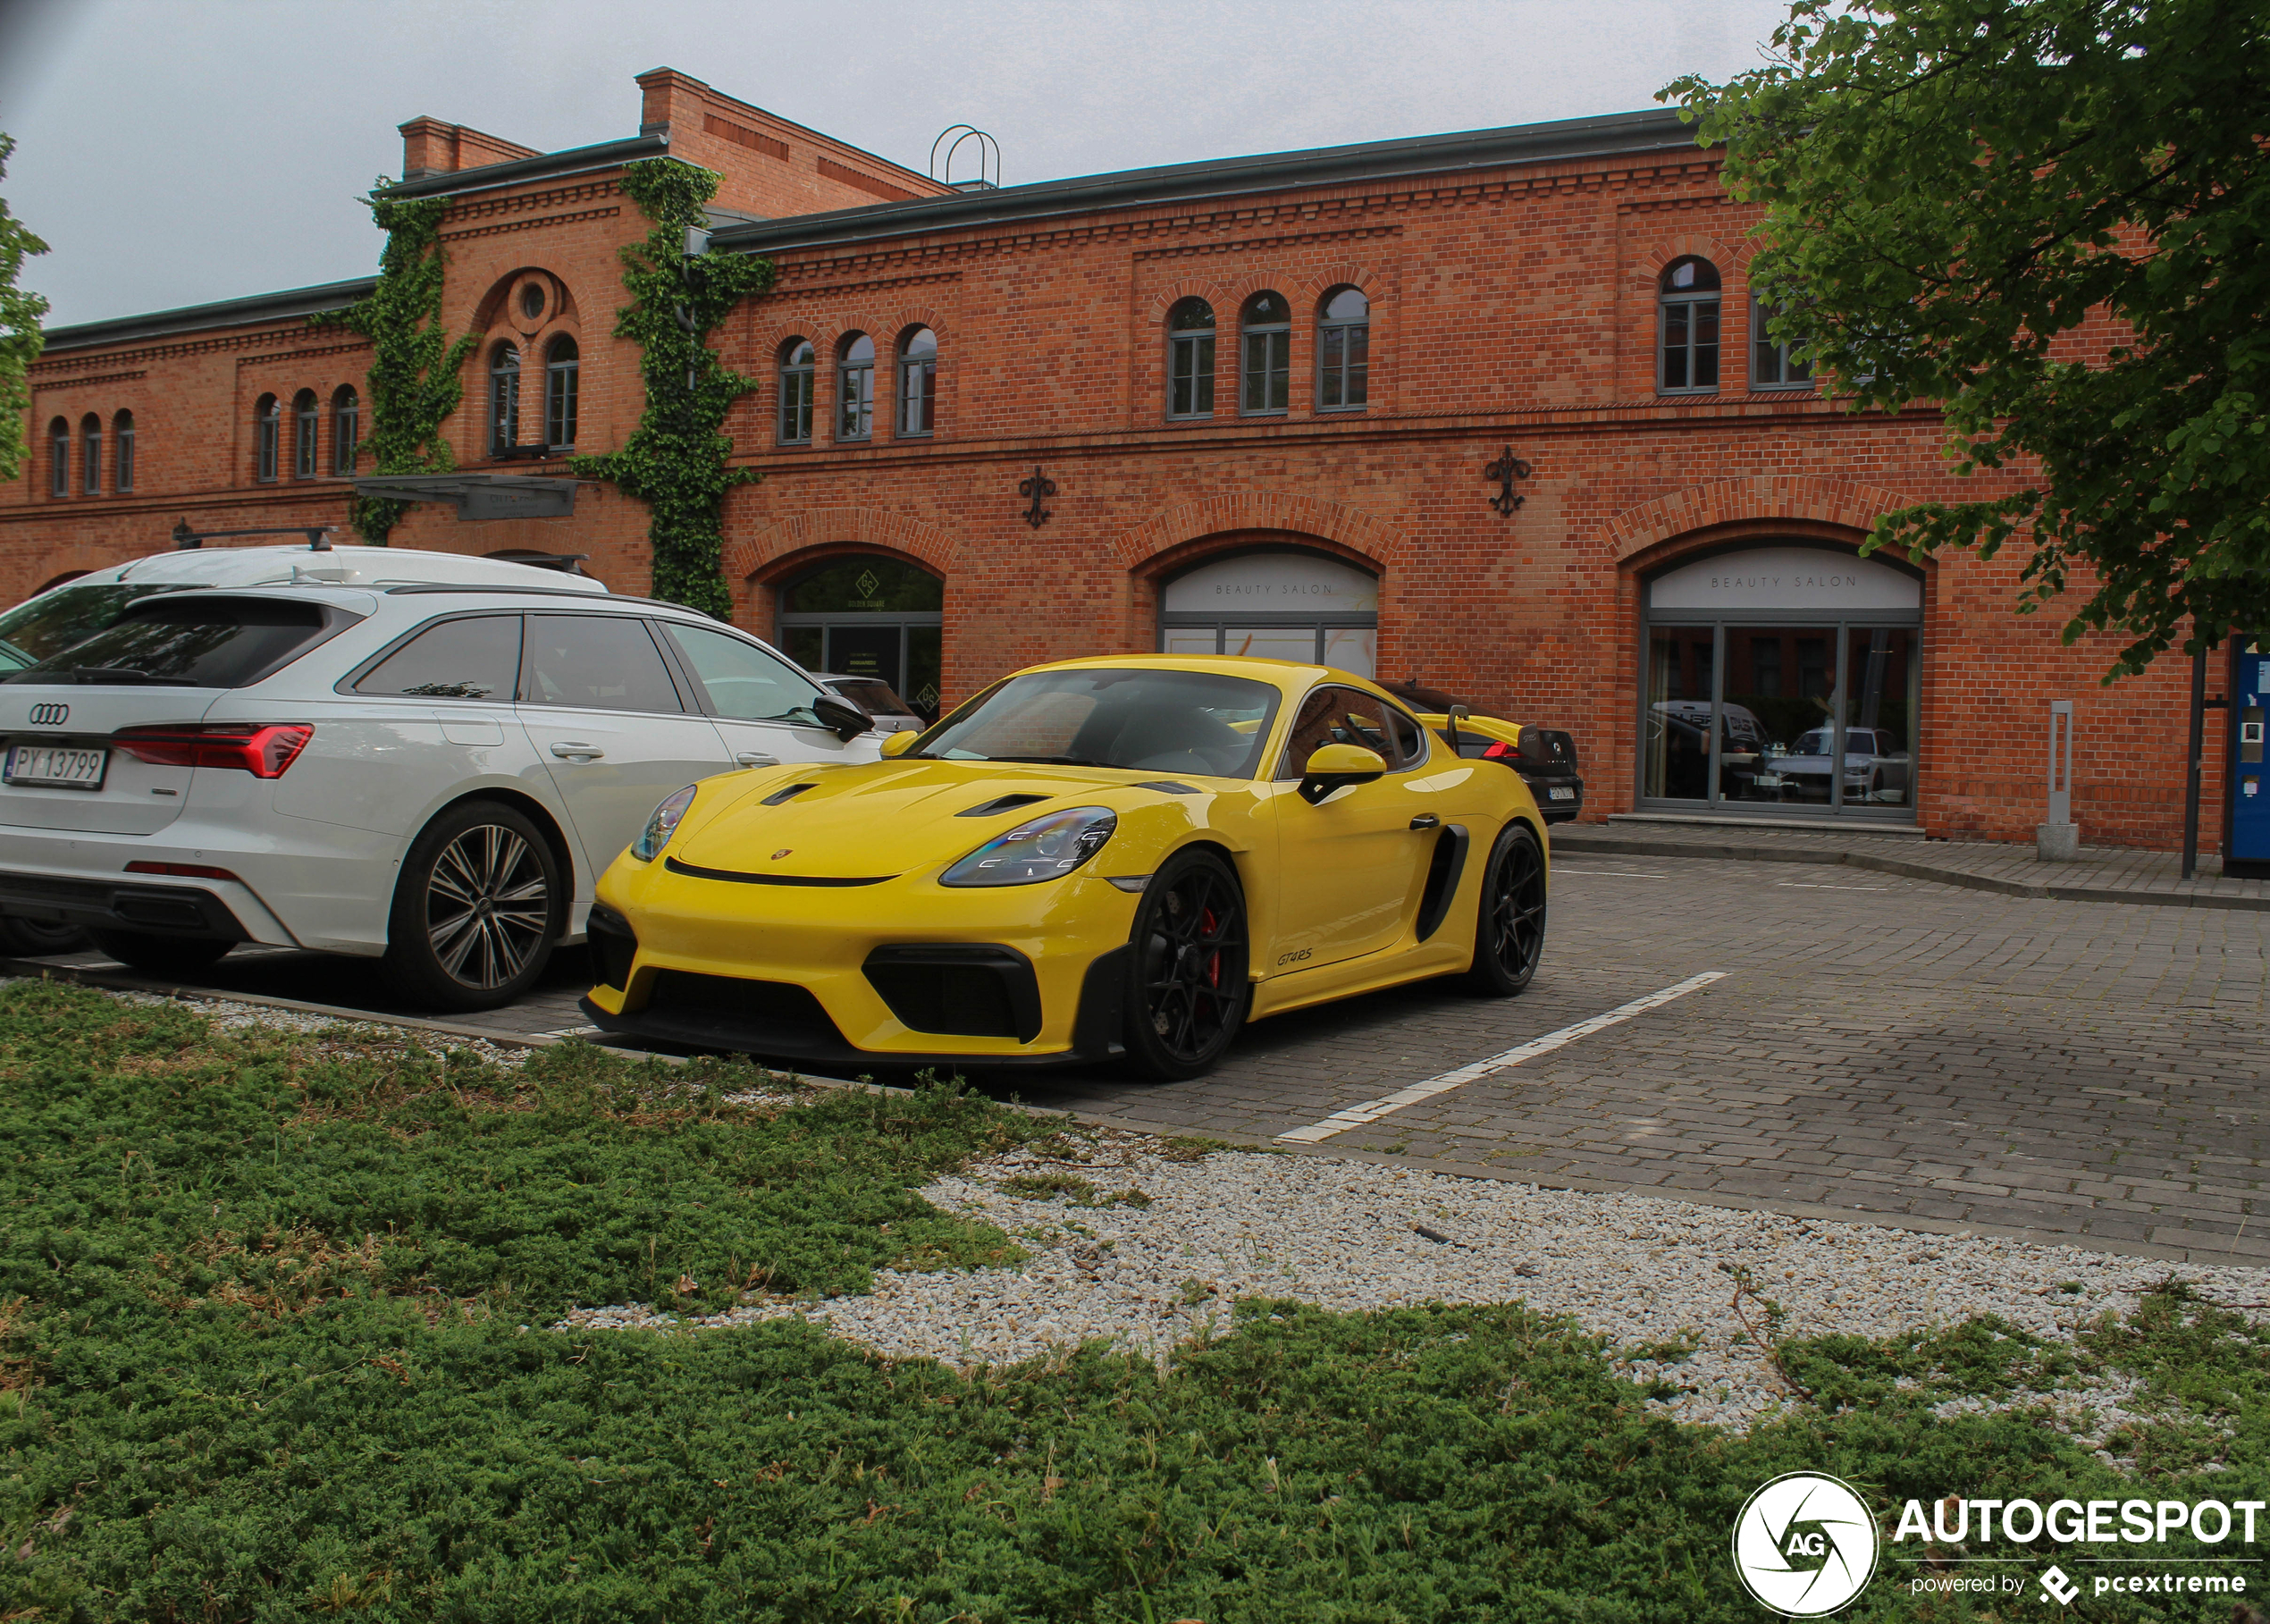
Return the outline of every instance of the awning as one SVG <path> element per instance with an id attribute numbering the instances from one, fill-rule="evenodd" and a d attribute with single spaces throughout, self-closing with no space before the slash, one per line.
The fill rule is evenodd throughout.
<path id="1" fill-rule="evenodd" d="M 358 496 L 395 501 L 453 503 L 459 520 L 478 521 L 520 518 L 572 517 L 577 481 L 572 478 L 473 472 L 359 476 L 353 483 Z"/>

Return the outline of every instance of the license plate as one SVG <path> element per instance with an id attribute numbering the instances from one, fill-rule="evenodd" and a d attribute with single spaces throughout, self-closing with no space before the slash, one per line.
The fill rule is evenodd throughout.
<path id="1" fill-rule="evenodd" d="M 108 750 L 17 745 L 8 749 L 0 778 L 9 785 L 100 790 L 106 770 Z"/>
<path id="2" fill-rule="evenodd" d="M 1574 788 L 1566 787 L 1553 787 L 1549 789 L 1549 799 L 1557 801 L 1576 799 L 1576 794 Z"/>

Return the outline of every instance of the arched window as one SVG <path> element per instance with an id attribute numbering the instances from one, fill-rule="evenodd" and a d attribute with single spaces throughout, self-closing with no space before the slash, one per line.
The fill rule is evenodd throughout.
<path id="1" fill-rule="evenodd" d="M 120 409 L 113 418 L 114 456 L 114 487 L 118 493 L 130 492 L 134 489 L 136 436 L 133 415 L 130 410 Z"/>
<path id="2" fill-rule="evenodd" d="M 574 338 L 564 334 L 555 337 L 546 349 L 546 444 L 552 451 L 572 449 L 576 441 L 579 351 Z"/>
<path id="3" fill-rule="evenodd" d="M 875 344 L 866 334 L 852 334 L 842 343 L 838 369 L 837 441 L 863 441 L 870 438 L 872 430 Z"/>
<path id="4" fill-rule="evenodd" d="M 937 346 L 934 332 L 921 326 L 903 336 L 900 346 L 897 433 L 903 437 L 926 437 L 933 433 Z"/>
<path id="5" fill-rule="evenodd" d="M 1241 312 L 1242 356 L 1240 411 L 1246 415 L 1282 413 L 1289 408 L 1290 307 L 1282 296 L 1265 290 L 1248 299 Z"/>
<path id="6" fill-rule="evenodd" d="M 351 477 L 356 469 L 359 442 L 359 401 L 357 392 L 351 385 L 341 385 L 334 393 L 332 405 L 333 429 L 333 474 Z"/>
<path id="7" fill-rule="evenodd" d="M 294 478 L 312 478 L 318 473 L 320 411 L 316 395 L 311 389 L 302 389 L 295 397 L 293 404 L 294 436 Z"/>
<path id="8" fill-rule="evenodd" d="M 256 404 L 256 480 L 264 483 L 273 483 L 277 479 L 281 421 L 279 402 L 273 394 L 263 394 Z"/>
<path id="9" fill-rule="evenodd" d="M 82 489 L 86 494 L 100 494 L 103 434 L 103 424 L 98 415 L 88 413 L 83 417 L 80 428 L 82 445 Z"/>
<path id="10" fill-rule="evenodd" d="M 1674 262 L 1665 272 L 1660 282 L 1659 390 L 1665 392 L 1715 391 L 1719 383 L 1720 276 L 1707 260 L 1689 257 Z"/>
<path id="11" fill-rule="evenodd" d="M 780 348 L 778 360 L 778 439 L 782 444 L 809 444 L 812 439 L 815 387 L 816 353 L 810 341 L 800 337 L 787 339 Z"/>
<path id="12" fill-rule="evenodd" d="M 1349 286 L 1330 293 L 1321 306 L 1318 327 L 1318 382 L 1317 406 L 1320 410 L 1361 410 L 1368 405 L 1368 300 L 1361 291 Z"/>
<path id="13" fill-rule="evenodd" d="M 1168 416 L 1173 418 L 1211 417 L 1214 402 L 1215 340 L 1215 317 L 1211 306 L 1204 299 L 1191 296 L 1176 303 L 1169 316 L 1169 386 Z"/>
<path id="14" fill-rule="evenodd" d="M 492 353 L 490 373 L 490 448 L 492 455 L 509 450 L 518 443 L 520 358 L 517 348 L 509 342 L 501 342 Z"/>
<path id="15" fill-rule="evenodd" d="M 71 431 L 66 419 L 58 416 L 51 423 L 49 431 L 50 493 L 52 497 L 66 497 L 70 492 Z"/>

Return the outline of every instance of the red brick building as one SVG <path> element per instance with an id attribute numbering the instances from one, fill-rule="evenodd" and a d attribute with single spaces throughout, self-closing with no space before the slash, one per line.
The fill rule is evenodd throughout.
<path id="1" fill-rule="evenodd" d="M 2025 838 L 2044 813 L 2048 702 L 2079 702 L 2074 814 L 2090 843 L 2171 846 L 2180 839 L 2186 665 L 2101 689 L 2111 639 L 2062 647 L 2054 618 L 2014 617 L 2020 560 L 1956 557 L 1921 568 L 1854 555 L 1878 512 L 1952 492 L 1934 413 L 1854 416 L 1829 404 L 1755 324 L 1746 277 L 1752 219 L 1672 114 L 1648 113 L 1159 168 L 1005 189 L 954 189 L 660 70 L 645 75 L 637 136 L 549 155 L 427 118 L 406 123 L 403 193 L 448 197 L 446 324 L 481 335 L 449 433 L 461 469 L 565 473 L 531 445 L 601 452 L 622 444 L 643 404 L 637 351 L 612 335 L 623 247 L 646 226 L 618 183 L 625 164 L 665 154 L 719 172 L 711 252 L 763 254 L 779 273 L 716 335 L 728 363 L 757 382 L 728 422 L 738 460 L 766 476 L 731 495 L 724 520 L 736 618 L 812 664 L 880 672 L 924 706 L 953 703 L 1007 669 L 1052 657 L 1167 647 L 1295 653 L 1459 691 L 1480 709 L 1569 728 L 1580 743 L 1595 815 L 1640 810 L 1916 823 L 1933 835 Z M 0 498 L 0 588 L 17 598 L 71 572 L 162 548 L 177 519 L 206 530 L 345 521 L 368 354 L 359 340 L 306 322 L 366 292 L 362 281 L 56 331 L 34 370 L 30 470 Z M 611 490 L 584 488 L 573 518 L 467 523 L 425 505 L 393 533 L 398 545 L 589 554 L 591 572 L 631 593 L 648 585 L 644 511 Z"/>

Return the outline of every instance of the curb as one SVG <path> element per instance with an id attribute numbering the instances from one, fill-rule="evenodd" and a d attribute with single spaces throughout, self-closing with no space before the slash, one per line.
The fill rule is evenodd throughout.
<path id="1" fill-rule="evenodd" d="M 1466 1179 L 1585 1193 L 1632 1196 L 1716 1208 L 1950 1238 L 2004 1239 L 2035 1245 L 2209 1266 L 2265 1267 L 2270 1258 L 2209 1246 L 2185 1247 L 2095 1238 L 2083 1233 L 1961 1222 L 1603 1180 L 1518 1174 L 1484 1165 L 1317 1145 L 1288 1146 L 1273 1140 L 1232 1132 L 1179 1132 L 1172 1126 L 1121 1114 L 1053 1109 L 1012 1098 L 996 1103 L 1024 1114 L 1162 1139 L 1200 1138 L 1240 1150 L 1358 1162 Z M 324 1014 L 362 1024 L 393 1026 L 533 1051 L 565 1040 L 554 1036 L 498 1034 L 458 1024 L 259 995 L 181 987 L 144 978 L 0 956 L 0 976 L 66 980 L 103 989 L 142 991 L 190 1001 L 231 1002 L 303 1014 Z M 911 1097 L 915 1090 L 869 1081 L 773 1073 L 809 1087 Z M 675 1064 L 685 1064 L 685 1056 L 612 1051 Z"/>
<path id="2" fill-rule="evenodd" d="M 1721 860 L 1849 867 L 2022 899 L 2270 912 L 2270 897 L 2245 897 L 2014 881 L 1904 858 L 1851 850 L 1812 850 L 1718 842 L 1678 841 L 1621 836 L 1560 837 L 1555 838 L 1555 848 L 1565 854 L 1582 854 Z"/>

